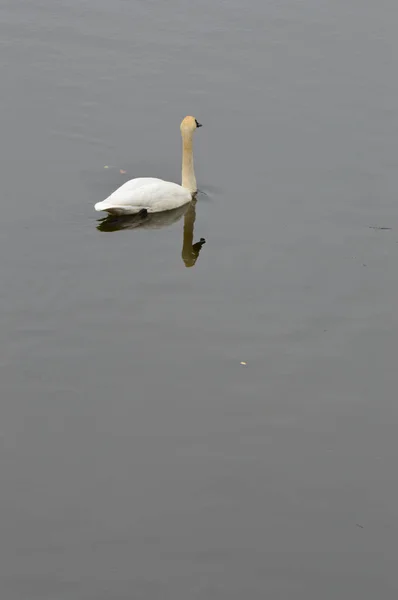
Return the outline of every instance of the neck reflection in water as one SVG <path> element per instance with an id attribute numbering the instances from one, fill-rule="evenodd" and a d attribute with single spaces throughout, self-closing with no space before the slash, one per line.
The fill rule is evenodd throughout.
<path id="1" fill-rule="evenodd" d="M 138 214 L 127 216 L 109 216 L 99 222 L 97 229 L 102 232 L 113 232 L 128 229 L 159 229 L 170 226 L 178 221 L 184 216 L 183 239 L 182 251 L 181 255 L 184 263 L 187 268 L 194 266 L 199 256 L 200 251 L 205 242 L 205 238 L 200 238 L 199 242 L 193 243 L 194 233 L 194 227 L 196 216 L 196 199 L 193 199 L 190 203 L 179 208 L 161 213 L 156 213 Z"/>

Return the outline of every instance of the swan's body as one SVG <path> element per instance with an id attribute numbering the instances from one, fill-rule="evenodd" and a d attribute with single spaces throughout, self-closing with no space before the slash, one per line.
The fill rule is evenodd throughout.
<path id="1" fill-rule="evenodd" d="M 160 212 L 177 208 L 190 202 L 192 198 L 192 192 L 175 183 L 153 178 L 137 178 L 128 181 L 120 187 L 105 200 L 95 205 L 95 210 L 100 211 L 104 211 L 114 215 L 130 215 L 145 211 L 149 213 Z"/>
<path id="2" fill-rule="evenodd" d="M 101 202 L 96 203 L 94 207 L 96 211 L 105 211 L 113 215 L 129 215 L 145 212 L 151 213 L 172 210 L 189 203 L 192 199 L 197 190 L 196 180 L 194 172 L 192 149 L 192 136 L 196 128 L 202 126 L 192 117 L 188 116 L 181 123 L 181 130 L 183 145 L 182 176 L 182 185 L 155 178 L 138 178 L 127 181 L 107 198 Z"/>

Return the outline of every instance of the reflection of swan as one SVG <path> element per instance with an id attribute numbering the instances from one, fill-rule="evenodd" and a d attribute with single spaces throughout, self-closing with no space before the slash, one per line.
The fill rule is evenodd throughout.
<path id="1" fill-rule="evenodd" d="M 196 217 L 196 199 L 193 199 L 191 203 L 170 211 L 166 211 L 161 213 L 139 214 L 127 216 L 109 216 L 101 221 L 97 228 L 99 231 L 106 232 L 118 231 L 126 229 L 134 229 L 138 228 L 151 229 L 158 229 L 169 226 L 181 219 L 184 214 L 184 226 L 183 237 L 182 258 L 186 267 L 190 267 L 194 266 L 204 243 L 205 239 L 201 237 L 199 242 L 193 244 L 194 225 Z"/>
<path id="2" fill-rule="evenodd" d="M 169 226 L 181 219 L 188 209 L 189 204 L 185 204 L 185 205 L 175 209 L 158 213 L 139 213 L 134 215 L 116 216 L 109 216 L 101 220 L 97 228 L 100 231 L 106 232 L 140 228 L 147 229 L 158 229 Z"/>
<path id="3" fill-rule="evenodd" d="M 182 185 L 154 178 L 137 178 L 127 181 L 106 199 L 100 202 L 96 203 L 94 207 L 96 211 L 104 211 L 114 215 L 130 215 L 140 213 L 148 213 L 161 212 L 177 208 L 190 202 L 197 189 L 193 160 L 192 144 L 194 131 L 201 126 L 194 117 L 186 116 L 180 126 L 183 144 L 182 157 Z"/>
<path id="4" fill-rule="evenodd" d="M 184 230 L 183 237 L 182 258 L 184 263 L 187 268 L 194 266 L 198 257 L 202 247 L 205 242 L 205 238 L 200 238 L 200 241 L 193 245 L 194 226 L 196 215 L 196 199 L 193 199 L 184 217 Z"/>

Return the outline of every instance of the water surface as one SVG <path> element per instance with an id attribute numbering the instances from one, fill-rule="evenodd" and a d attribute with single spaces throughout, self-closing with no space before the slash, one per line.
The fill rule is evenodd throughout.
<path id="1" fill-rule="evenodd" d="M 397 78 L 396 73 L 398 6 L 390 1 L 206 1 L 4 0 L 0 7 L 1 82 L 0 357 L 0 591 L 6 600 L 226 599 L 273 598 L 315 600 L 394 598 L 398 590 L 396 579 L 398 518 L 397 448 L 398 328 Z M 92 206 L 130 177 L 148 175 L 180 180 L 179 122 L 188 113 L 205 125 L 195 136 L 195 167 L 201 191 L 196 206 L 167 223 L 104 225 Z"/>

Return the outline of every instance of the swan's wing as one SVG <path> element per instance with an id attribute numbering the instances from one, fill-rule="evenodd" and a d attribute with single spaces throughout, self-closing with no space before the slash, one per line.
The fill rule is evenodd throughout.
<path id="1" fill-rule="evenodd" d="M 191 201 L 192 195 L 189 190 L 173 182 L 159 181 L 138 189 L 136 193 L 139 197 L 139 201 L 146 204 L 148 212 L 158 212 L 175 209 Z"/>
<path id="2" fill-rule="evenodd" d="M 147 212 L 157 212 L 176 208 L 190 201 L 191 199 L 191 193 L 186 189 L 175 183 L 153 178 L 139 178 L 128 181 L 116 190 L 105 200 L 96 204 L 95 209 L 99 211 L 107 211 L 113 214 L 132 214 L 146 208 Z"/>
<path id="3" fill-rule="evenodd" d="M 138 178 L 132 179 L 126 182 L 112 193 L 104 202 L 114 203 L 116 205 L 122 206 L 131 204 L 133 198 L 145 197 L 145 193 L 143 194 L 144 189 L 155 184 L 163 183 L 163 180 L 155 178 L 147 178 Z"/>

